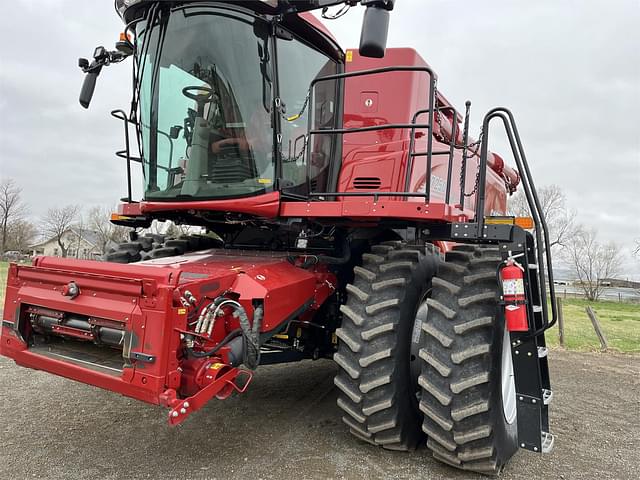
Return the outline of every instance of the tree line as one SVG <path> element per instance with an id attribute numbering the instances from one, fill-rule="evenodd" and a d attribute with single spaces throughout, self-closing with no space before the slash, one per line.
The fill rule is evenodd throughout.
<path id="1" fill-rule="evenodd" d="M 608 284 L 607 281 L 621 274 L 624 261 L 623 250 L 614 242 L 602 242 L 598 237 L 597 229 L 588 227 L 577 222 L 577 212 L 568 208 L 565 194 L 558 185 L 551 185 L 538 188 L 538 196 L 548 225 L 550 236 L 550 244 L 555 265 L 565 264 L 577 280 L 576 284 L 583 292 L 586 298 L 592 301 L 597 301 Z M 512 198 L 509 203 L 509 214 L 517 216 L 530 216 L 530 211 L 524 193 L 521 189 Z M 635 239 L 631 254 L 640 259 L 640 239 Z"/>
<path id="2" fill-rule="evenodd" d="M 112 244 L 126 241 L 128 229 L 114 225 L 109 221 L 112 211 L 112 207 L 106 206 L 95 206 L 85 209 L 78 205 L 68 205 L 49 208 L 45 214 L 35 219 L 31 219 L 29 206 L 23 201 L 21 187 L 11 178 L 0 179 L 0 256 L 10 251 L 27 252 L 37 242 L 43 240 L 55 240 L 63 257 L 67 256 L 72 246 L 71 242 L 65 239 L 64 233 L 73 228 L 79 239 L 91 232 L 91 238 L 98 242 L 96 246 L 100 254 L 104 254 Z"/>

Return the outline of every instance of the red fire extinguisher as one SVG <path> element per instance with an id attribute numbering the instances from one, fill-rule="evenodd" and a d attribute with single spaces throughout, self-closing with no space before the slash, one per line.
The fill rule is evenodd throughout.
<path id="1" fill-rule="evenodd" d="M 505 306 L 505 318 L 508 331 L 528 331 L 529 327 L 527 317 L 524 286 L 524 271 L 523 267 L 510 257 L 506 262 L 506 266 L 501 269 L 501 277 L 503 297 Z"/>

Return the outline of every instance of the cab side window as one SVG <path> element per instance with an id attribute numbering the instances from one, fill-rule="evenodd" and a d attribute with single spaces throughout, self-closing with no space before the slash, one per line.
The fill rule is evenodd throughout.
<path id="1" fill-rule="evenodd" d="M 278 39 L 277 48 L 280 99 L 282 103 L 281 123 L 282 139 L 281 147 L 283 190 L 299 194 L 309 193 L 309 189 L 317 192 L 326 191 L 329 168 L 332 156 L 334 156 L 338 139 L 337 135 L 314 135 L 308 140 L 306 135 L 311 121 L 311 129 L 336 128 L 338 117 L 337 81 L 320 82 L 316 86 L 312 105 L 310 104 L 309 89 L 311 83 L 315 78 L 336 74 L 338 70 L 337 63 L 318 51 L 298 40 L 286 40 Z M 307 141 L 311 142 L 309 146 L 311 152 L 309 166 L 305 149 Z M 309 185 L 307 185 L 307 169 L 309 174 Z"/>

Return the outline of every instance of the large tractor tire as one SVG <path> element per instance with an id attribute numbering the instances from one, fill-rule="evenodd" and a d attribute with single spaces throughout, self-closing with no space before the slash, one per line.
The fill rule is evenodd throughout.
<path id="1" fill-rule="evenodd" d="M 421 430 L 422 415 L 418 407 L 418 376 L 421 370 L 418 358 L 419 343 L 411 344 L 417 315 L 421 305 L 425 307 L 432 277 L 435 273 L 436 261 L 432 255 L 425 255 L 425 250 L 398 242 L 387 242 L 373 246 L 370 254 L 364 254 L 362 265 L 354 268 L 354 282 L 346 287 L 348 300 L 341 308 L 343 316 L 342 326 L 336 332 L 339 342 L 334 358 L 340 369 L 334 381 L 340 391 L 337 403 L 343 413 L 342 419 L 354 436 L 369 443 L 393 450 L 413 450 L 424 436 Z"/>
<path id="2" fill-rule="evenodd" d="M 163 235 L 155 234 L 145 234 L 144 236 L 140 236 L 135 240 L 118 244 L 102 257 L 104 261 L 116 263 L 134 263 L 140 261 L 179 255 L 190 252 L 218 247 L 223 244 L 220 240 L 212 237 L 201 235 L 186 235 L 175 238 L 168 238 Z"/>
<path id="3" fill-rule="evenodd" d="M 432 280 L 432 296 L 428 299 L 429 311 L 426 322 L 422 327 L 422 346 L 419 356 L 423 364 L 419 384 L 422 390 L 420 408 L 424 416 L 423 430 L 428 436 L 427 445 L 436 459 L 458 468 L 488 474 L 498 474 L 517 449 L 516 398 L 508 333 L 498 315 L 498 288 L 496 272 L 501 260 L 497 248 L 465 245 L 457 247 L 446 255 L 446 262 L 440 265 L 438 276 Z"/>

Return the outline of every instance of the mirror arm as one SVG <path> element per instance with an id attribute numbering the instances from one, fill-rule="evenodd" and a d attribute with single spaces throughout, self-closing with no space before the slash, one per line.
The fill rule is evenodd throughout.
<path id="1" fill-rule="evenodd" d="M 362 6 L 378 8 L 383 9 L 391 12 L 394 8 L 396 0 L 361 0 L 361 4 Z"/>
<path id="2" fill-rule="evenodd" d="M 96 47 L 94 54 L 94 58 L 91 63 L 85 58 L 78 59 L 78 65 L 86 75 L 82 87 L 79 98 L 79 102 L 85 109 L 89 107 L 95 88 L 96 81 L 103 67 L 108 66 L 114 63 L 119 63 L 132 54 L 116 50 L 114 51 L 108 51 L 103 47 Z"/>

